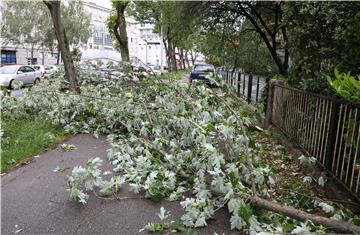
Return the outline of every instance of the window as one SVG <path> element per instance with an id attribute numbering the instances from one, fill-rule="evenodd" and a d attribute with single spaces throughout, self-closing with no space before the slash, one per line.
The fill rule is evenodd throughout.
<path id="1" fill-rule="evenodd" d="M 108 34 L 103 34 L 105 35 L 104 40 L 104 45 L 108 46 L 112 46 L 112 39 L 110 35 Z"/>
<path id="2" fill-rule="evenodd" d="M 102 34 L 96 32 L 96 33 L 93 34 L 93 43 L 96 45 L 103 45 L 103 41 Z"/>
<path id="3" fill-rule="evenodd" d="M 33 58 L 31 61 L 31 58 L 27 58 L 27 63 L 28 65 L 37 64 L 37 58 Z"/>
<path id="4" fill-rule="evenodd" d="M 20 71 L 24 73 L 26 72 L 26 70 L 25 66 L 23 66 L 19 68 L 18 71 L 19 72 Z"/>
<path id="5" fill-rule="evenodd" d="M 24 68 L 25 72 L 32 72 L 36 71 L 32 68 L 28 66 L 25 66 L 25 70 Z"/>
<path id="6" fill-rule="evenodd" d="M 1 50 L 1 64 L 16 64 L 16 51 Z"/>

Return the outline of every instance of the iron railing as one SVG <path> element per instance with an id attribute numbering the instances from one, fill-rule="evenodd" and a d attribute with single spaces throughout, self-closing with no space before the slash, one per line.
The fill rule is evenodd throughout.
<path id="1" fill-rule="evenodd" d="M 327 170 L 352 193 L 359 199 L 360 197 L 360 104 L 349 103 L 343 102 L 333 98 L 310 93 L 304 91 L 283 86 L 278 84 L 273 84 L 273 91 L 271 117 L 271 123 L 281 129 L 292 141 L 296 143 L 305 150 L 312 156 L 316 158 L 319 164 Z"/>
<path id="2" fill-rule="evenodd" d="M 219 73 L 220 78 L 224 81 L 236 92 L 239 97 L 245 98 L 248 103 L 253 103 L 257 102 L 261 99 L 265 85 L 266 87 L 267 78 L 261 76 L 243 73 L 238 71 L 233 71 L 235 72 L 222 70 Z"/>

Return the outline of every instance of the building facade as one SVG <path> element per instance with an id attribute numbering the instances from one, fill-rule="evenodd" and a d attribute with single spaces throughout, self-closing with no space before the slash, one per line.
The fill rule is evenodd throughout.
<path id="1" fill-rule="evenodd" d="M 107 20 L 111 12 L 110 8 L 98 5 L 92 2 L 82 1 L 82 4 L 86 13 L 90 15 L 90 19 L 91 35 L 86 44 L 83 45 L 79 48 L 82 53 L 82 60 L 86 60 L 100 58 L 108 58 L 114 60 L 121 61 L 121 54 L 114 48 L 113 39 L 107 28 Z M 161 49 L 161 37 L 153 32 L 154 26 L 151 24 L 141 24 L 131 17 L 126 17 L 128 42 L 129 53 L 130 57 L 135 64 L 141 63 L 148 64 L 160 65 L 162 56 L 164 65 L 166 62 L 165 48 Z M 58 55 L 57 51 L 50 51 L 44 48 L 35 48 L 32 50 L 26 45 L 14 45 L 6 43 L 0 37 L 1 59 L 0 64 L 56 64 Z M 33 54 L 33 60 L 31 60 L 31 54 Z"/>

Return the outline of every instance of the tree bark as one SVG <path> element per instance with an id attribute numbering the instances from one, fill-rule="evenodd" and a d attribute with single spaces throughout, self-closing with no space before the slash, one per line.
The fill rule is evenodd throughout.
<path id="1" fill-rule="evenodd" d="M 72 57 L 70 52 L 65 30 L 62 22 L 60 8 L 60 1 L 43 1 L 47 7 L 49 9 L 54 26 L 56 37 L 58 42 L 58 46 L 60 49 L 62 56 L 63 61 L 64 63 L 65 75 L 68 80 L 70 84 L 70 90 L 80 94 L 80 90 L 78 84 L 77 85 L 76 71 L 74 66 Z"/>
<path id="2" fill-rule="evenodd" d="M 252 205 L 259 208 L 275 212 L 289 217 L 295 219 L 299 221 L 304 221 L 309 220 L 316 224 L 322 225 L 329 229 L 339 233 L 345 233 L 360 234 L 360 227 L 343 221 L 330 219 L 325 217 L 319 216 L 301 211 L 287 206 L 265 200 L 257 196 L 253 196 L 250 200 Z"/>
<path id="3" fill-rule="evenodd" d="M 171 49 L 172 53 L 172 55 L 171 62 L 172 60 L 173 71 L 177 71 L 177 64 L 176 55 L 176 51 L 175 53 L 176 48 L 174 43 L 172 43 L 172 51 Z"/>
<path id="4" fill-rule="evenodd" d="M 192 63 L 192 66 L 194 66 L 195 58 L 192 50 L 190 50 L 191 59 Z"/>
<path id="5" fill-rule="evenodd" d="M 59 65 L 60 61 L 61 54 L 59 45 L 57 48 L 58 48 L 57 59 L 57 65 Z"/>
<path id="6" fill-rule="evenodd" d="M 45 57 L 44 59 L 45 53 L 43 48 L 42 50 L 42 65 L 44 65 L 44 63 Z"/>
<path id="7" fill-rule="evenodd" d="M 33 64 L 34 52 L 34 46 L 35 45 L 31 44 L 31 59 L 30 64 L 33 65 L 34 63 Z"/>
<path id="8" fill-rule="evenodd" d="M 188 56 L 188 50 L 186 50 L 185 53 L 185 60 L 187 64 L 187 68 L 191 68 L 190 67 Z"/>
<path id="9" fill-rule="evenodd" d="M 125 16 L 125 9 L 128 3 L 129 2 L 117 2 L 116 4 L 115 2 L 116 18 L 116 22 L 113 28 L 114 34 L 119 44 L 120 52 L 122 59 L 122 61 L 130 62 L 128 44 L 127 34 Z"/>
<path id="10" fill-rule="evenodd" d="M 168 57 L 168 61 L 169 71 L 177 71 L 176 60 L 175 51 L 175 47 L 172 40 L 168 38 L 167 41 Z"/>
<path id="11" fill-rule="evenodd" d="M 239 13 L 247 18 L 251 23 L 266 45 L 275 63 L 278 68 L 280 74 L 287 75 L 288 71 L 288 66 L 285 62 L 286 56 L 283 62 L 277 52 L 276 43 L 276 35 L 279 30 L 279 25 L 281 25 L 281 14 L 282 14 L 280 5 L 276 5 L 274 9 L 274 17 L 276 22 L 274 22 L 274 28 L 272 32 L 259 12 L 252 6 L 252 2 L 248 3 L 244 2 L 238 2 L 238 7 L 239 12 L 234 12 Z M 246 7 L 248 7 L 252 10 L 249 13 Z M 284 29 L 283 33 L 287 33 Z"/>
<path id="12" fill-rule="evenodd" d="M 185 69 L 186 67 L 184 56 L 184 49 L 181 49 L 180 52 L 180 57 L 181 65 L 181 69 Z"/>

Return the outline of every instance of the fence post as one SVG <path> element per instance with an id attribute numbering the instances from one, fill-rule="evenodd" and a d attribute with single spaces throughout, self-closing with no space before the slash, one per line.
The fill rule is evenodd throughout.
<path id="1" fill-rule="evenodd" d="M 256 91 L 256 102 L 258 102 L 259 90 L 259 80 L 260 82 L 259 76 L 257 76 L 257 80 Z"/>
<path id="2" fill-rule="evenodd" d="M 272 114 L 274 99 L 274 95 L 275 85 L 279 83 L 279 81 L 275 80 L 269 80 L 268 83 L 268 90 L 266 106 L 266 110 L 264 123 L 265 127 L 267 127 L 271 124 Z"/>
<path id="3" fill-rule="evenodd" d="M 334 151 L 337 134 L 337 124 L 339 120 L 338 118 L 339 116 L 339 106 L 340 108 L 339 102 L 335 101 L 334 101 L 331 112 L 330 126 L 329 127 L 328 140 L 329 140 L 326 147 L 326 153 L 325 166 L 327 170 L 331 171 L 331 169 L 333 158 L 335 154 Z"/>
<path id="4" fill-rule="evenodd" d="M 244 72 L 243 81 L 243 90 L 242 93 L 244 97 L 245 95 L 245 85 L 246 87 L 245 82 L 245 74 Z"/>
<path id="5" fill-rule="evenodd" d="M 227 70 L 226 72 L 226 82 L 228 85 L 229 76 L 229 72 Z"/>
<path id="6" fill-rule="evenodd" d="M 239 98 L 241 94 L 240 91 L 241 77 L 241 73 L 239 72 L 238 71 L 237 84 L 237 95 Z"/>
<path id="7" fill-rule="evenodd" d="M 252 81 L 253 77 L 251 73 L 249 76 L 248 85 L 247 100 L 248 103 L 251 103 L 251 100 L 252 96 L 251 98 L 252 92 Z"/>

